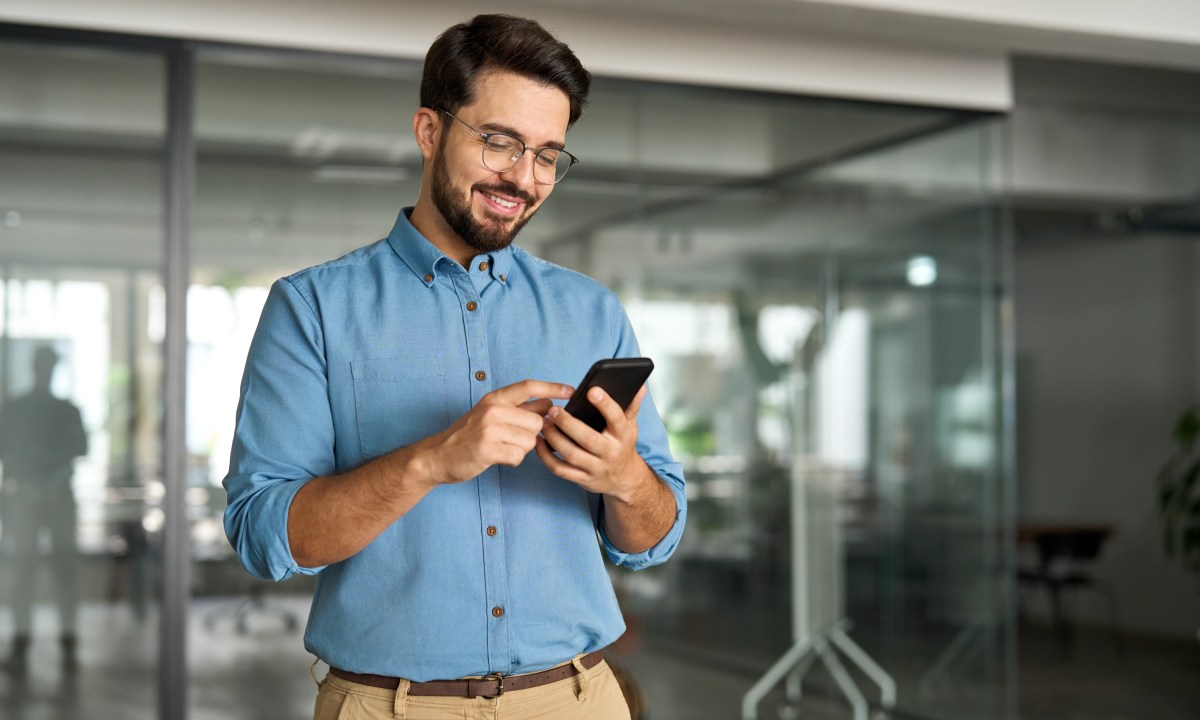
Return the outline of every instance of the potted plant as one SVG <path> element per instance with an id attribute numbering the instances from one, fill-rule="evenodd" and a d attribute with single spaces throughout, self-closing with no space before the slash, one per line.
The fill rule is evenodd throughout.
<path id="1" fill-rule="evenodd" d="M 1186 410 L 1177 422 L 1174 433 L 1177 445 L 1175 453 L 1162 468 L 1159 474 L 1159 502 L 1163 525 L 1165 551 L 1168 557 L 1179 557 L 1187 568 L 1200 580 L 1200 402 Z"/>

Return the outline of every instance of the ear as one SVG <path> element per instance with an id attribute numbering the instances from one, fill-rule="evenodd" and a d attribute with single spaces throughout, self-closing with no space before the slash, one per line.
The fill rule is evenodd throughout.
<path id="1" fill-rule="evenodd" d="M 414 136 L 419 149 L 425 161 L 431 161 L 438 144 L 438 140 L 442 127 L 441 113 L 430 108 L 422 107 L 415 112 L 413 119 L 413 126 Z"/>

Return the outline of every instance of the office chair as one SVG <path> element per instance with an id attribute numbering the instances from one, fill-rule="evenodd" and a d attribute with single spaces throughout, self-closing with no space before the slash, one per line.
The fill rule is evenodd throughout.
<path id="1" fill-rule="evenodd" d="M 1114 646 L 1118 654 L 1124 654 L 1125 646 L 1116 596 L 1109 582 L 1093 577 L 1088 568 L 1098 557 L 1103 543 L 1111 531 L 1105 528 L 1081 528 L 1072 530 L 1066 529 L 1038 533 L 1034 538 L 1038 555 L 1038 566 L 1018 570 L 1018 580 L 1020 584 L 1044 587 L 1050 598 L 1053 625 L 1066 654 L 1070 653 L 1074 646 L 1075 631 L 1064 604 L 1064 596 L 1068 591 L 1095 590 L 1106 597 Z"/>

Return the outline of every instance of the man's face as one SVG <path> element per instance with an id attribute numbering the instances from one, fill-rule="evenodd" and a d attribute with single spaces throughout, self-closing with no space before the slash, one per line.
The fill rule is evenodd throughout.
<path id="1" fill-rule="evenodd" d="M 552 191 L 553 185 L 536 184 L 533 173 L 533 151 L 527 151 L 510 171 L 496 172 L 482 165 L 482 143 L 467 127 L 442 113 L 443 129 L 431 170 L 431 200 L 451 229 L 470 247 L 480 252 L 490 252 L 507 247 Z M 513 136 L 532 148 L 564 145 L 569 113 L 569 101 L 565 93 L 553 86 L 546 86 L 516 74 L 496 71 L 482 74 L 477 78 L 475 101 L 458 109 L 455 116 L 483 133 L 498 132 Z"/>

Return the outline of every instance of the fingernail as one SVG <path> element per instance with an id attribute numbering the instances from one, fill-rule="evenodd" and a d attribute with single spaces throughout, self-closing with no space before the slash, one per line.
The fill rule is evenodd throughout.
<path id="1" fill-rule="evenodd" d="M 598 388 L 592 388 L 589 392 L 589 399 L 594 401 L 598 401 L 602 399 L 604 394 L 602 390 Z"/>
<path id="2" fill-rule="evenodd" d="M 548 418 L 552 419 L 557 417 L 561 411 L 557 406 L 552 406 L 547 414 Z"/>

